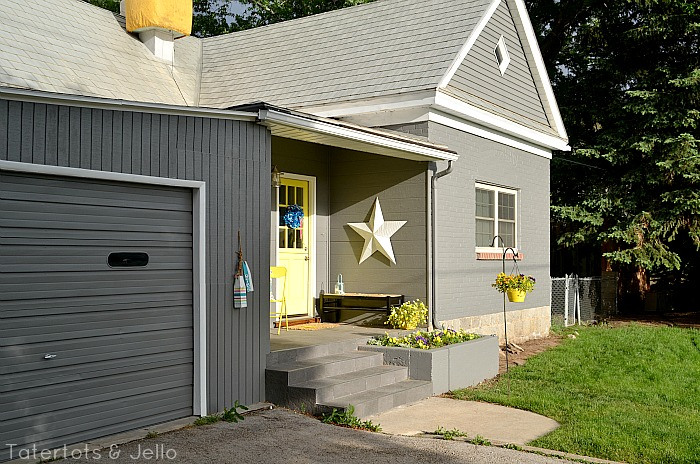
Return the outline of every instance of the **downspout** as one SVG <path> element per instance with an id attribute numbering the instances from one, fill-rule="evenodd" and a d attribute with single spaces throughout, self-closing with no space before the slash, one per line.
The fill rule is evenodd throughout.
<path id="1" fill-rule="evenodd" d="M 436 188 L 437 180 L 449 174 L 453 171 L 453 161 L 449 159 L 447 168 L 443 171 L 437 172 L 431 177 L 431 237 L 432 243 L 431 250 L 432 272 L 431 279 L 432 277 L 432 303 L 429 309 L 431 315 L 431 319 L 433 327 L 439 329 L 443 329 L 437 318 L 435 309 L 437 305 L 437 275 L 436 270 L 437 266 L 436 233 L 436 218 L 437 214 L 436 205 Z"/>

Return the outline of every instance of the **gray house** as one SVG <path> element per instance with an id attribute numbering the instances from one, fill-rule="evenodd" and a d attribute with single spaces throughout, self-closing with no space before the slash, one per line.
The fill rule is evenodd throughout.
<path id="1" fill-rule="evenodd" d="M 502 333 L 501 296 L 489 286 L 501 268 L 501 248 L 492 244 L 496 234 L 517 251 L 519 269 L 538 278 L 538 286 L 522 305 L 509 305 L 509 334 L 514 340 L 538 337 L 549 331 L 549 164 L 553 150 L 567 150 L 567 138 L 523 0 L 386 0 L 219 37 L 200 39 L 156 28 L 127 33 L 127 19 L 78 0 L 0 1 L 0 461 L 13 457 L 20 447 L 52 448 L 180 417 L 218 412 L 237 400 L 248 403 L 264 400 L 266 356 L 270 351 L 269 266 L 282 264 L 291 269 L 289 315 L 313 317 L 319 292 L 332 292 L 337 274 L 343 274 L 347 292 L 394 293 L 427 301 L 434 323 L 484 333 Z M 347 224 L 368 222 L 378 203 L 385 221 L 406 221 L 389 239 L 394 260 L 379 252 L 364 257 L 365 240 Z M 246 308 L 233 308 L 233 282 L 239 245 L 251 269 L 255 286 Z M 290 228 L 281 218 L 292 204 L 304 212 L 302 227 Z M 281 171 L 279 185 L 271 185 L 271 171 Z"/>

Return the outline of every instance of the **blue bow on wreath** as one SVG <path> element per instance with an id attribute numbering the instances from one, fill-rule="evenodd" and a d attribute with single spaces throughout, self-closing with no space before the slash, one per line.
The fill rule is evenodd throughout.
<path id="1" fill-rule="evenodd" d="M 303 209 L 298 205 L 294 204 L 287 207 L 285 213 L 282 218 L 285 225 L 290 228 L 297 229 L 301 227 L 302 220 L 304 216 Z"/>

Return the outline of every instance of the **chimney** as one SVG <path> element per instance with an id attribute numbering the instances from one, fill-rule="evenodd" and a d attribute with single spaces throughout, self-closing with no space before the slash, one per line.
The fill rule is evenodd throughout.
<path id="1" fill-rule="evenodd" d="M 193 0 L 121 0 L 120 9 L 126 17 L 126 27 L 128 32 L 138 33 L 140 39 L 155 56 L 167 62 L 172 63 L 174 54 L 174 39 L 180 37 L 191 34 L 193 7 Z"/>

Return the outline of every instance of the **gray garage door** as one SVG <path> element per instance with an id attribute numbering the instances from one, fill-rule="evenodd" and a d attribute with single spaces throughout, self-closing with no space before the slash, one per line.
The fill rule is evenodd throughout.
<path id="1" fill-rule="evenodd" d="M 22 175 L 0 171 L 0 461 L 9 458 L 9 442 L 48 449 L 192 414 L 193 374 L 192 246 L 192 199 L 190 190 L 78 179 Z"/>

